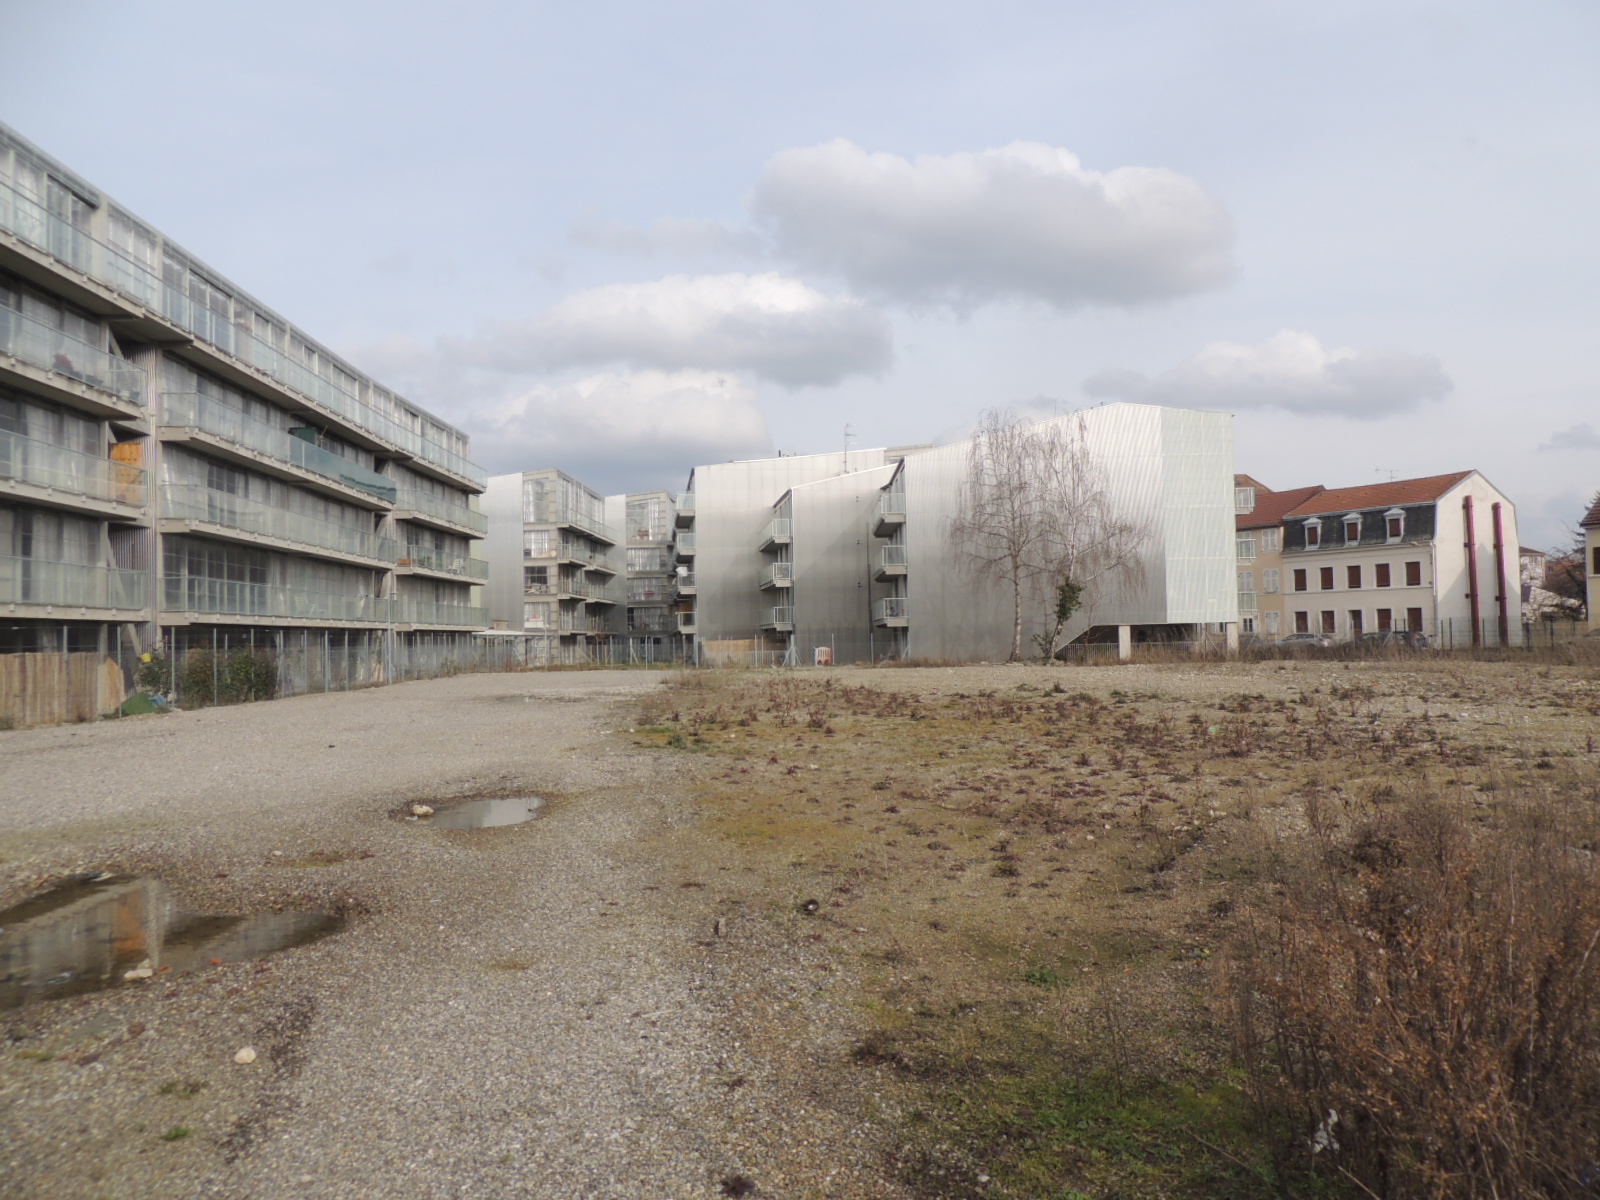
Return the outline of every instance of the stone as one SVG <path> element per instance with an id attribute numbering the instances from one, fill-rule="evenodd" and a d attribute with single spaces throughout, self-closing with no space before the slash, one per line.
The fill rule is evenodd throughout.
<path id="1" fill-rule="evenodd" d="M 234 1056 L 234 1063 L 242 1065 L 247 1065 L 254 1062 L 257 1057 L 257 1053 L 253 1047 L 249 1046 L 245 1046 L 238 1050 Z"/>
<path id="2" fill-rule="evenodd" d="M 416 817 L 429 817 L 434 815 L 435 811 L 433 807 L 423 804 L 413 804 L 411 807 L 411 814 Z"/>

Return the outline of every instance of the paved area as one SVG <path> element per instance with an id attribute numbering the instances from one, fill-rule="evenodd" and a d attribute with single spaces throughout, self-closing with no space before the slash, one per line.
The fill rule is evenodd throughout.
<path id="1" fill-rule="evenodd" d="M 686 855 L 691 758 L 637 750 L 620 731 L 661 676 L 638 672 L 472 675 L 360 692 L 82 726 L 0 733 L 0 900 L 10 904 L 69 871 L 104 870 L 157 875 L 190 911 L 228 913 L 273 908 L 338 909 L 351 915 L 344 933 L 252 964 L 232 964 L 0 1014 L 0 1194 L 9 1197 L 510 1197 L 895 1196 L 899 1190 L 880 1174 L 874 1128 L 852 1097 L 822 1088 L 784 1051 L 753 1043 L 746 998 L 761 995 L 784 945 L 758 922 L 719 924 L 694 877 L 715 867 Z M 403 819 L 407 806 L 465 796 L 527 794 L 550 798 L 543 818 L 515 828 L 450 833 Z M 236 1065 L 234 1052 L 249 1045 L 257 1061 Z M 809 1052 L 842 1056 L 843 1041 Z"/>

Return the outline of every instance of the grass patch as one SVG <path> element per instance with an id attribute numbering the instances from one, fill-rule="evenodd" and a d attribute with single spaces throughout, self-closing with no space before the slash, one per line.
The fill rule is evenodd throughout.
<path id="1" fill-rule="evenodd" d="M 182 1125 L 176 1125 L 162 1132 L 159 1136 L 161 1141 L 170 1142 L 175 1142 L 187 1139 L 193 1135 L 195 1131 L 190 1127 Z"/>

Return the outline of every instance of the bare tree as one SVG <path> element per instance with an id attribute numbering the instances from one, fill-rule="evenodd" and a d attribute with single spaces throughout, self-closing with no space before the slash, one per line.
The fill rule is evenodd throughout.
<path id="1" fill-rule="evenodd" d="M 989 573 L 1011 587 L 1014 616 L 1011 661 L 1021 658 L 1024 598 L 1040 568 L 1047 529 L 1042 442 L 1038 430 L 1011 410 L 989 409 L 983 413 L 970 444 L 966 477 L 960 490 L 957 513 L 950 528 L 953 542 L 964 549 L 975 571 Z"/>
<path id="2" fill-rule="evenodd" d="M 1046 662 L 1053 656 L 1063 629 L 1077 610 L 1087 611 L 1091 617 L 1104 606 L 1130 597 L 1144 579 L 1143 553 L 1151 532 L 1148 522 L 1120 512 L 1111 491 L 1105 467 L 1092 453 L 1082 417 L 1074 421 L 1049 423 L 1035 430 L 1041 488 L 1044 498 L 1042 527 L 1039 540 L 1037 574 L 1053 604 L 1050 631 L 1038 639 Z"/>

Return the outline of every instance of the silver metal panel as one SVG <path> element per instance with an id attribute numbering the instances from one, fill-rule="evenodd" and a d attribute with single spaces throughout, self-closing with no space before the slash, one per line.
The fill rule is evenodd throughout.
<path id="1" fill-rule="evenodd" d="M 872 660 L 875 651 L 881 656 L 889 640 L 887 633 L 874 633 L 871 618 L 871 602 L 889 590 L 872 582 L 872 558 L 876 542 L 870 530 L 880 491 L 894 473 L 894 466 L 882 466 L 794 487 L 791 491 L 794 631 L 794 643 L 799 664 L 813 663 L 816 647 L 831 647 L 836 664 Z"/>
<path id="2" fill-rule="evenodd" d="M 479 503 L 489 522 L 488 535 L 483 544 L 483 554 L 489 563 L 489 578 L 484 592 L 491 623 L 504 621 L 507 629 L 519 630 L 523 629 L 523 562 L 522 473 L 491 477 Z"/>

